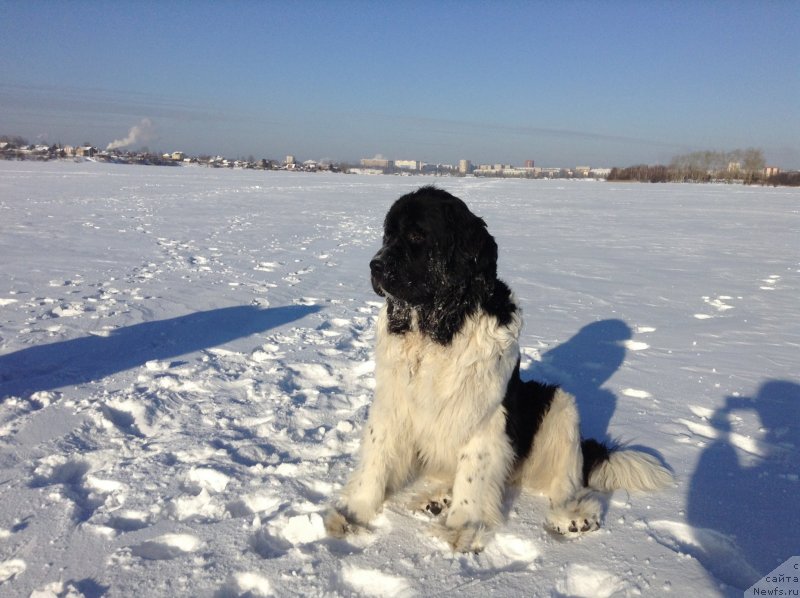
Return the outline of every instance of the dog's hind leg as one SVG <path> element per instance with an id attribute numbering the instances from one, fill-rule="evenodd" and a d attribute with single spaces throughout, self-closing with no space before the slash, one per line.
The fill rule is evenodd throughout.
<path id="1" fill-rule="evenodd" d="M 545 494 L 550 500 L 551 509 L 547 519 L 548 526 L 556 532 L 566 535 L 578 534 L 599 529 L 602 510 L 600 499 L 590 490 L 583 487 L 583 459 L 579 426 L 579 417 L 573 396 L 559 388 L 555 394 L 549 409 L 545 415 L 535 436 L 531 452 L 523 466 L 521 480 L 524 488 Z"/>

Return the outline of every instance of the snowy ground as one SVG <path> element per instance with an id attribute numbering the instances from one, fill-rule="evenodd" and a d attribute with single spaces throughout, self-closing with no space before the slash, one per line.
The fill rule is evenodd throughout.
<path id="1" fill-rule="evenodd" d="M 7 596 L 462 596 L 735 595 L 800 550 L 800 314 L 800 191 L 736 186 L 615 185 L 611 183 L 372 177 L 58 163 L 0 163 L 0 594 Z M 419 185 L 435 181 L 461 198 L 486 219 L 500 246 L 500 274 L 515 290 L 525 310 L 524 376 L 559 382 L 578 396 L 586 436 L 618 438 L 655 449 L 676 472 L 676 487 L 654 494 L 609 496 L 603 530 L 574 541 L 562 541 L 542 529 L 546 506 L 537 496 L 508 496 L 508 520 L 484 554 L 458 556 L 427 532 L 430 523 L 397 499 L 379 516 L 374 533 L 343 542 L 325 538 L 320 514 L 351 468 L 371 395 L 373 327 L 379 304 L 369 287 L 366 263 L 379 244 L 382 217 L 393 199 Z"/>

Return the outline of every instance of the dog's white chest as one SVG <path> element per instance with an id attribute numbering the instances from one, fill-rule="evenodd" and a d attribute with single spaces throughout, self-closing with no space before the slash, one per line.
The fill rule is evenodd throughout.
<path id="1" fill-rule="evenodd" d="M 402 356 L 398 363 L 398 368 L 406 368 L 409 384 L 414 384 L 419 377 L 419 373 L 429 344 L 419 333 L 411 332 L 401 336 L 398 340 L 402 343 L 399 351 Z"/>
<path id="2" fill-rule="evenodd" d="M 375 396 L 387 402 L 379 408 L 392 410 L 403 418 L 423 459 L 432 469 L 447 470 L 455 467 L 459 450 L 481 424 L 501 407 L 508 380 L 514 369 L 519 352 L 517 341 L 518 327 L 499 327 L 494 317 L 479 313 L 468 320 L 450 344 L 442 345 L 414 330 L 401 334 L 388 333 L 383 316 L 379 318 L 376 351 L 376 382 L 380 390 Z"/>

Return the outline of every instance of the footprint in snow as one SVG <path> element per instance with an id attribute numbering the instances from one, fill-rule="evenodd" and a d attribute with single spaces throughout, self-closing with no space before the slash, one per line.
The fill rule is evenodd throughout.
<path id="1" fill-rule="evenodd" d="M 220 589 L 215 595 L 215 598 L 232 598 L 242 596 L 251 596 L 255 598 L 267 597 L 275 595 L 269 579 L 259 573 L 253 572 L 238 572 L 231 575 L 227 582 Z"/>
<path id="2" fill-rule="evenodd" d="M 230 480 L 229 476 L 213 468 L 193 467 L 186 475 L 182 483 L 183 488 L 187 494 L 175 498 L 168 504 L 168 510 L 171 516 L 180 521 L 191 519 L 199 519 L 207 521 L 218 521 L 225 517 L 227 508 L 214 499 L 216 495 L 224 491 Z"/>
<path id="3" fill-rule="evenodd" d="M 345 565 L 342 569 L 340 574 L 342 582 L 352 588 L 361 595 L 394 598 L 403 598 L 415 595 L 410 582 L 406 578 L 387 574 L 377 569 L 363 568 L 350 565 Z"/>
<path id="4" fill-rule="evenodd" d="M 224 491 L 230 480 L 229 476 L 215 469 L 211 468 L 196 467 L 191 469 L 187 475 L 187 478 L 184 484 L 188 489 L 200 491 L 204 489 L 212 493 L 219 493 Z"/>
<path id="5" fill-rule="evenodd" d="M 293 363 L 285 365 L 285 368 L 294 373 L 297 387 L 303 389 L 314 389 L 318 388 L 327 389 L 338 389 L 341 383 L 335 372 L 331 367 L 324 364 L 314 363 Z"/>
<path id="6" fill-rule="evenodd" d="M 226 510 L 224 506 L 220 504 L 208 490 L 202 489 L 195 495 L 186 495 L 175 498 L 168 504 L 167 508 L 170 515 L 175 519 L 179 521 L 183 521 L 191 519 L 209 522 L 215 522 L 224 518 Z"/>
<path id="7" fill-rule="evenodd" d="M 203 271 L 210 271 L 211 269 L 208 265 L 209 259 L 203 256 L 196 255 L 190 257 L 188 261 L 191 265 L 196 266 L 198 270 Z"/>
<path id="8" fill-rule="evenodd" d="M 31 488 L 43 488 L 53 486 L 60 486 L 64 489 L 59 493 L 74 505 L 72 517 L 77 522 L 84 522 L 89 520 L 98 508 L 104 505 L 111 506 L 124 504 L 127 486 L 115 480 L 102 478 L 90 472 L 98 465 L 90 460 L 72 460 L 63 455 L 52 455 L 39 460 L 33 472 L 33 477 L 30 483 Z"/>
<path id="9" fill-rule="evenodd" d="M 238 499 L 231 502 L 226 507 L 231 516 L 236 517 L 247 517 L 257 515 L 262 518 L 271 516 L 278 510 L 282 503 L 281 498 L 263 490 L 243 495 Z"/>
<path id="10" fill-rule="evenodd" d="M 566 577 L 557 583 L 557 590 L 566 595 L 577 598 L 605 598 L 624 592 L 627 585 L 623 580 L 609 572 L 597 569 L 597 568 L 579 564 L 574 564 L 569 566 Z"/>
<path id="11" fill-rule="evenodd" d="M 33 517 L 29 515 L 23 519 L 17 519 L 15 523 L 8 529 L 0 528 L 0 541 L 4 541 L 11 537 L 15 534 L 25 530 L 28 526 L 32 518 Z"/>
<path id="12" fill-rule="evenodd" d="M 540 549 L 534 542 L 509 533 L 497 533 L 480 557 L 492 570 L 512 571 L 530 569 L 535 568 L 535 563 L 540 555 Z"/>
<path id="13" fill-rule="evenodd" d="M 73 485 L 81 483 L 86 475 L 90 470 L 91 466 L 89 462 L 81 460 L 70 460 L 66 457 L 62 455 L 53 455 L 40 460 L 34 470 L 34 476 L 31 483 L 32 487 L 44 487 L 59 484 L 69 484 Z"/>
<path id="14" fill-rule="evenodd" d="M 262 558 L 271 559 L 279 557 L 285 554 L 292 548 L 314 543 L 327 537 L 323 519 L 319 513 L 311 513 L 303 515 L 289 516 L 282 515 L 271 520 L 265 525 L 257 530 L 250 538 L 250 548 Z"/>
<path id="15" fill-rule="evenodd" d="M 168 560 L 176 558 L 196 552 L 201 546 L 200 540 L 195 536 L 188 534 L 166 534 L 131 547 L 131 555 L 139 557 L 148 560 Z"/>
<path id="16" fill-rule="evenodd" d="M 12 559 L 0 563 L 0 583 L 10 580 L 26 570 L 27 566 L 24 560 L 20 559 Z"/>
<path id="17" fill-rule="evenodd" d="M 150 525 L 149 518 L 149 514 L 139 511 L 125 510 L 121 510 L 112 515 L 106 523 L 107 526 L 119 532 L 128 532 L 137 531 L 145 528 Z"/>
<path id="18" fill-rule="evenodd" d="M 148 407 L 139 400 L 127 399 L 111 399 L 105 404 L 101 406 L 101 413 L 110 423 L 124 433 L 141 438 L 145 438 L 150 436 L 155 432 L 154 415 Z"/>
<path id="19" fill-rule="evenodd" d="M 49 314 L 53 317 L 72 317 L 80 315 L 86 311 L 82 304 L 76 303 L 66 303 L 53 308 Z"/>

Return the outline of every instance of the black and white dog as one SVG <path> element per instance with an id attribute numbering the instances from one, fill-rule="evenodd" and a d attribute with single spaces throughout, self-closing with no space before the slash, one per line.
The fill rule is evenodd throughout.
<path id="1" fill-rule="evenodd" d="M 368 525 L 388 495 L 421 474 L 437 483 L 420 504 L 443 520 L 440 530 L 456 551 L 479 551 L 484 547 L 492 528 L 502 521 L 503 493 L 509 482 L 548 496 L 551 504 L 547 523 L 556 533 L 576 535 L 599 528 L 602 506 L 596 491 L 657 489 L 672 481 L 671 473 L 648 453 L 606 446 L 594 440 L 581 440 L 575 398 L 558 387 L 521 381 L 518 339 L 522 324 L 520 309 L 510 289 L 496 275 L 497 247 L 483 220 L 472 213 L 460 199 L 435 187 L 424 187 L 397 200 L 386 215 L 382 247 L 370 263 L 373 289 L 386 300 L 377 320 L 375 364 L 376 393 L 363 434 L 359 464 L 324 522 L 330 535 L 339 537 Z"/>

